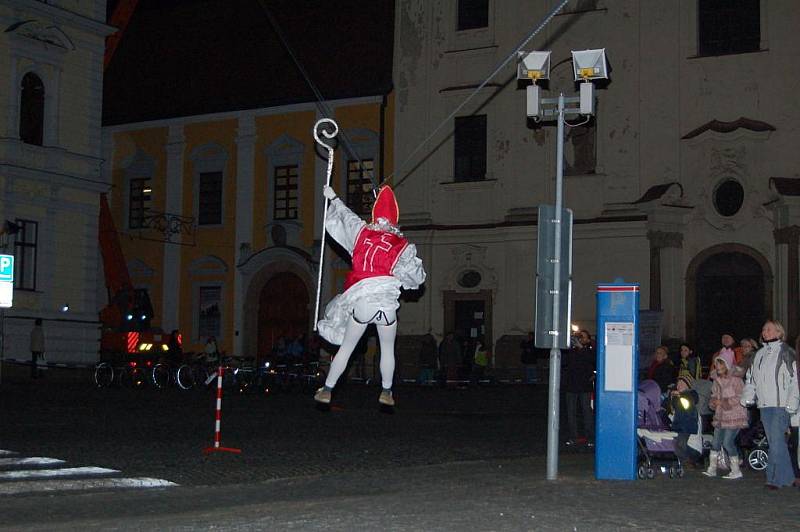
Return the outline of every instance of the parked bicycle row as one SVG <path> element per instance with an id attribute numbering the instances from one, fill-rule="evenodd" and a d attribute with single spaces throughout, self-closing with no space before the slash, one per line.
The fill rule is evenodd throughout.
<path id="1" fill-rule="evenodd" d="M 222 386 L 243 393 L 252 392 L 266 394 L 277 392 L 310 392 L 322 385 L 326 375 L 325 370 L 316 362 L 291 363 L 266 361 L 258 362 L 252 358 L 222 356 L 217 360 L 209 360 L 206 356 L 189 356 L 177 363 L 168 360 L 143 357 L 133 358 L 122 363 L 100 362 L 94 367 L 93 378 L 94 384 L 99 388 L 114 386 L 133 388 L 150 387 L 163 390 L 175 387 L 185 391 L 195 389 L 216 388 L 220 370 L 222 373 Z"/>

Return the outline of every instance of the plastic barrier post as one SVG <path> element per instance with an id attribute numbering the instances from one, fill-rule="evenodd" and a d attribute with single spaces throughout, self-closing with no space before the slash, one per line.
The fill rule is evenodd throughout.
<path id="1" fill-rule="evenodd" d="M 242 449 L 226 447 L 222 447 L 220 443 L 221 439 L 221 409 L 223 389 L 222 385 L 223 381 L 224 367 L 220 365 L 217 371 L 217 393 L 215 419 L 215 424 L 214 443 L 213 447 L 208 447 L 203 450 L 204 455 L 214 452 L 227 452 L 240 454 Z"/>

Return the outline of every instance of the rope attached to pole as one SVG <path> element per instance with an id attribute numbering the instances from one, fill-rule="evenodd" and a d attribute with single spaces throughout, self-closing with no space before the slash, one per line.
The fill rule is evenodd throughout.
<path id="1" fill-rule="evenodd" d="M 338 125 L 334 120 L 327 118 L 323 118 L 315 123 L 313 130 L 313 135 L 316 142 L 327 150 L 327 154 L 328 160 L 326 178 L 326 186 L 330 186 L 334 157 L 334 150 L 333 146 L 326 143 L 320 138 L 319 133 L 328 140 L 334 139 L 339 131 Z M 319 311 L 325 249 L 326 224 L 329 201 L 326 197 L 323 214 L 322 231 L 320 249 L 320 255 L 315 307 L 313 331 L 317 332 L 317 322 L 319 315 Z M 332 131 L 329 131 L 321 126 L 326 125 L 332 126 Z"/>
<path id="2" fill-rule="evenodd" d="M 499 63 L 489 76 L 470 93 L 448 116 L 443 119 L 423 141 L 419 143 L 415 149 L 410 152 L 391 174 L 385 177 L 385 181 L 391 181 L 395 176 L 399 179 L 392 184 L 396 190 L 413 174 L 402 175 L 402 172 L 424 146 L 435 137 L 438 132 L 446 125 L 450 124 L 453 118 L 513 59 L 517 58 L 520 51 L 567 5 L 570 0 L 562 0 L 514 49 L 506 58 Z"/>

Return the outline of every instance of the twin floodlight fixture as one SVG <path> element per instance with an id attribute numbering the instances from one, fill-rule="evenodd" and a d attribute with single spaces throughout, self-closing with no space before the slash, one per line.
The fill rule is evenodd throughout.
<path id="1" fill-rule="evenodd" d="M 589 81 L 600 79 L 608 79 L 608 69 L 605 48 L 571 52 L 574 76 L 575 81 L 580 81 L 580 115 L 594 115 L 594 85 Z M 532 80 L 532 84 L 526 87 L 526 98 L 527 116 L 534 118 L 542 118 L 542 101 L 537 81 L 549 79 L 551 51 L 534 51 L 532 52 L 519 52 L 519 61 L 517 73 L 517 79 Z"/>

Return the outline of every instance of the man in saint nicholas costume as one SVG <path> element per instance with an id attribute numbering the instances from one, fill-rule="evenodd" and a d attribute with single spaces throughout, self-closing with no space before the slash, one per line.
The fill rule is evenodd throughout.
<path id="1" fill-rule="evenodd" d="M 397 325 L 396 312 L 399 306 L 400 289 L 416 289 L 425 281 L 426 275 L 422 262 L 417 256 L 415 245 L 408 242 L 398 228 L 399 210 L 393 191 L 389 186 L 381 186 L 372 210 L 372 221 L 368 225 L 339 199 L 331 187 L 325 186 L 323 194 L 330 201 L 325 230 L 352 256 L 352 269 L 347 276 L 343 292 L 330 301 L 325 310 L 324 318 L 318 322 L 318 329 L 321 336 L 331 343 L 341 345 L 333 360 L 324 386 L 317 391 L 314 398 L 321 403 L 330 403 L 332 390 L 346 368 L 349 358 L 368 325 L 375 323 L 379 338 L 382 387 L 378 402 L 387 406 L 394 406 L 392 387 L 395 364 L 394 347 Z"/>

